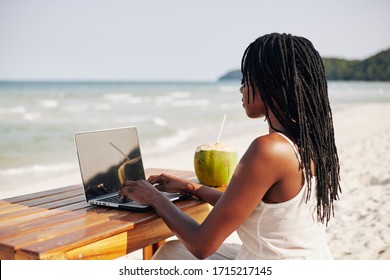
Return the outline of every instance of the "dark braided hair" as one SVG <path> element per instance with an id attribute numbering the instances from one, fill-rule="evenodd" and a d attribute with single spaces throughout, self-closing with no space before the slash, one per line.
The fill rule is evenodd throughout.
<path id="1" fill-rule="evenodd" d="M 270 121 L 270 127 L 276 131 L 284 133 L 297 145 L 301 160 L 301 167 L 305 172 L 305 178 L 308 184 L 307 200 L 311 191 L 311 178 L 315 177 L 317 184 L 317 216 L 320 221 L 328 223 L 330 216 L 334 214 L 333 200 L 338 200 L 338 191 L 342 192 L 340 187 L 339 162 L 335 142 L 331 108 L 329 102 L 324 66 L 322 59 L 310 41 L 302 37 L 285 34 L 272 33 L 258 38 L 248 46 L 244 53 L 241 64 L 242 83 L 249 87 L 248 96 L 251 92 L 254 100 L 255 91 L 253 87 L 257 88 L 266 110 L 266 117 L 269 121 L 269 111 L 271 111 L 282 126 L 285 131 L 280 131 L 274 128 Z M 313 173 L 311 162 L 314 162 L 314 171 Z"/>

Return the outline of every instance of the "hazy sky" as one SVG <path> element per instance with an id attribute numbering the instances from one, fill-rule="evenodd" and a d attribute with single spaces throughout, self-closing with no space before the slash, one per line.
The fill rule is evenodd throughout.
<path id="1" fill-rule="evenodd" d="M 390 0 L 384 0 L 247 0 L 198 0 L 194 1 L 176 0 L 0 0 L 0 80 L 11 79 L 50 80 L 110 80 L 215 80 L 229 70 L 238 69 L 242 54 L 247 45 L 261 35 L 272 32 L 283 32 L 306 37 L 311 40 L 322 56 L 363 59 L 390 47 Z"/>

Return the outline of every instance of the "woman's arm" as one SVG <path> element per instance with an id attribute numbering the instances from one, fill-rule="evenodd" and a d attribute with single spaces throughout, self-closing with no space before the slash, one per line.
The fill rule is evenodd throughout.
<path id="1" fill-rule="evenodd" d="M 250 146 L 240 161 L 226 191 L 218 197 L 214 191 L 209 192 L 206 188 L 198 187 L 195 185 L 190 193 L 196 193 L 200 196 L 208 197 L 210 201 L 217 201 L 212 210 L 202 224 L 199 224 L 194 220 L 181 211 L 164 196 L 152 185 L 145 181 L 140 181 L 134 182 L 128 181 L 122 187 L 121 192 L 125 195 L 135 200 L 152 206 L 168 226 L 183 242 L 192 254 L 201 259 L 205 258 L 215 252 L 226 238 L 244 222 L 261 201 L 265 194 L 272 185 L 279 180 L 280 176 L 278 170 L 282 170 L 278 161 L 279 155 L 275 156 L 274 152 L 272 148 L 272 143 L 266 135 L 255 140 Z M 188 185 L 181 190 L 185 191 L 192 186 Z M 162 189 L 162 184 L 158 188 Z"/>

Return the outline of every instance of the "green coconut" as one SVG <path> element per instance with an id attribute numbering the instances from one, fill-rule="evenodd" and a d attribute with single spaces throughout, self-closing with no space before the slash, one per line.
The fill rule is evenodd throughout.
<path id="1" fill-rule="evenodd" d="M 218 142 L 213 144 L 207 144 L 201 145 L 197 147 L 195 152 L 194 161 L 195 172 L 200 183 L 205 185 L 214 187 L 225 186 L 229 183 L 237 164 L 237 151 L 233 148 L 223 143 Z"/>

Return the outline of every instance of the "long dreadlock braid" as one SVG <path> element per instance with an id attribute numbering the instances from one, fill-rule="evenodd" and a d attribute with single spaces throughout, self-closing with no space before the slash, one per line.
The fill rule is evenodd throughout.
<path id="1" fill-rule="evenodd" d="M 317 184 L 317 216 L 322 223 L 327 222 L 334 213 L 333 201 L 339 199 L 338 194 L 340 190 L 339 161 L 335 144 L 332 114 L 329 102 L 325 72 L 323 62 L 319 54 L 315 49 L 310 41 L 302 37 L 285 34 L 272 33 L 258 38 L 248 46 L 244 53 L 241 64 L 241 69 L 243 76 L 242 83 L 249 87 L 248 95 L 253 92 L 253 99 L 255 94 L 253 87 L 257 88 L 266 110 L 266 117 L 269 121 L 269 109 L 273 113 L 285 131 L 280 131 L 274 128 L 270 121 L 270 127 L 276 131 L 283 132 L 297 144 L 301 160 L 301 167 L 305 172 L 305 178 L 308 184 L 307 200 L 310 195 L 311 189 L 311 178 L 315 176 Z M 314 164 L 314 173 L 311 166 L 312 160 Z"/>

